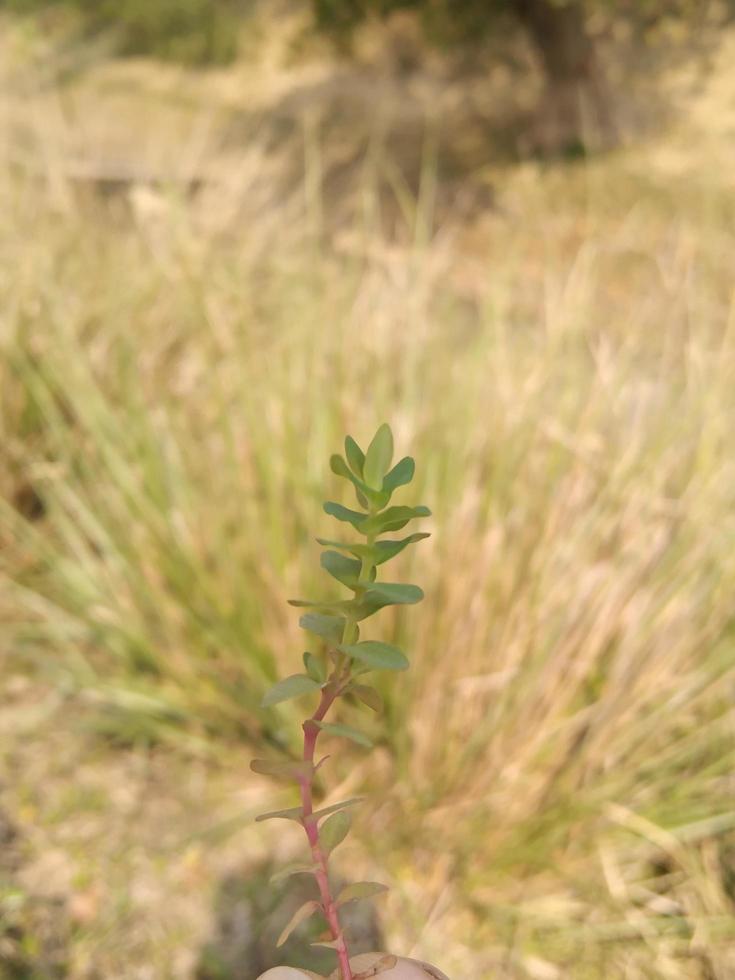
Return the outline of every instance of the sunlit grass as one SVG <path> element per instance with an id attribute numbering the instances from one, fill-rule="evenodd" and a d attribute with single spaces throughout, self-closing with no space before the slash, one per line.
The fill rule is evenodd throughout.
<path id="1" fill-rule="evenodd" d="M 425 587 L 425 604 L 386 616 L 386 632 L 412 653 L 412 671 L 386 684 L 385 750 L 365 764 L 357 752 L 337 769 L 345 789 L 371 785 L 377 812 L 363 818 L 364 849 L 396 879 L 394 945 L 416 946 L 457 976 L 581 977 L 726 977 L 733 968 L 732 809 L 735 549 L 733 433 L 735 380 L 731 269 L 732 205 L 716 186 L 664 187 L 623 155 L 573 168 L 521 168 L 501 185 L 501 206 L 471 236 L 449 220 L 425 241 L 430 195 L 418 203 L 406 245 L 387 244 L 369 222 L 332 243 L 315 239 L 320 209 L 308 194 L 306 210 L 269 218 L 266 248 L 253 221 L 211 230 L 199 205 L 161 193 L 146 208 L 95 204 L 7 173 L 2 177 L 0 520 L 3 654 L 50 673 L 101 730 L 123 740 L 269 740 L 287 750 L 295 745 L 295 716 L 288 708 L 264 714 L 257 706 L 265 686 L 300 659 L 303 637 L 285 598 L 324 588 L 313 535 L 330 528 L 319 504 L 337 491 L 326 463 L 347 430 L 363 440 L 385 416 L 420 463 L 417 491 L 434 512 L 432 538 L 417 549 L 405 574 Z M 20 506 L 30 493 L 43 514 Z"/>

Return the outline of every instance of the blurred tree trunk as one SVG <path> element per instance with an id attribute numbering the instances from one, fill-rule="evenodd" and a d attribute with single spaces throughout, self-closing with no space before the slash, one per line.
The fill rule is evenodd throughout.
<path id="1" fill-rule="evenodd" d="M 539 54 L 547 80 L 547 90 L 539 121 L 539 139 L 542 149 L 556 151 L 605 147 L 617 142 L 617 133 L 612 96 L 599 61 L 594 41 L 587 31 L 584 6 L 576 0 L 561 3 L 550 0 L 514 0 L 517 14 Z"/>

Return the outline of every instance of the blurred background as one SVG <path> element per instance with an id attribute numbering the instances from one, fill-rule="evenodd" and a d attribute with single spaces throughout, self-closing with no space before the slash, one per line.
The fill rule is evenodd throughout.
<path id="1" fill-rule="evenodd" d="M 337 870 L 391 884 L 374 917 L 355 924 L 365 943 L 432 960 L 456 980 L 729 979 L 735 976 L 735 603 L 735 307 L 735 27 L 732 4 L 699 0 L 115 0 L 2 0 L 0 21 L 0 977 L 251 980 L 274 959 L 274 927 L 287 902 L 265 873 L 303 853 L 298 827 L 252 823 L 256 812 L 294 804 L 289 790 L 247 771 L 251 756 L 297 751 L 301 702 L 263 711 L 259 699 L 277 676 L 298 670 L 304 639 L 287 597 L 327 590 L 313 536 L 333 531 L 320 502 L 342 492 L 327 463 L 349 431 L 363 444 L 385 419 L 419 466 L 409 501 L 430 505 L 432 538 L 400 558 L 396 578 L 422 584 L 425 603 L 379 616 L 375 634 L 410 651 L 412 671 L 381 680 L 385 717 L 366 721 L 379 748 L 335 747 L 323 801 L 368 793 Z"/>

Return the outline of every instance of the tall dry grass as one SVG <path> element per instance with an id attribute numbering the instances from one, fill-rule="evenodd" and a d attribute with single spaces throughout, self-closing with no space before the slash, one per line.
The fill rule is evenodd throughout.
<path id="1" fill-rule="evenodd" d="M 242 171 L 191 200 L 172 189 L 140 189 L 103 202 L 67 181 L 56 157 L 45 157 L 46 179 L 8 166 L 0 179 L 0 392 L 2 415 L 0 516 L 3 656 L 47 672 L 109 735 L 186 745 L 241 738 L 291 748 L 297 732 L 293 710 L 259 711 L 262 689 L 299 659 L 303 639 L 285 598 L 323 587 L 313 537 L 330 527 L 319 503 L 336 491 L 326 463 L 346 430 L 363 439 L 384 417 L 418 461 L 418 492 L 434 511 L 432 536 L 403 568 L 428 594 L 423 607 L 384 616 L 383 630 L 412 652 L 412 671 L 384 687 L 388 712 L 375 728 L 383 749 L 366 763 L 357 752 L 337 766 L 343 790 L 369 785 L 375 812 L 362 820 L 361 860 L 379 864 L 398 886 L 390 907 L 394 946 L 415 947 L 464 977 L 729 977 L 733 970 L 733 680 L 735 326 L 732 303 L 732 201 L 715 180 L 657 176 L 634 151 L 570 167 L 520 167 L 499 177 L 498 206 L 470 226 L 433 215 L 434 176 L 427 166 L 417 199 L 400 186 L 404 234 L 390 243 L 381 235 L 372 211 L 331 239 L 325 235 L 317 142 L 306 142 L 306 183 L 259 224 Z"/>

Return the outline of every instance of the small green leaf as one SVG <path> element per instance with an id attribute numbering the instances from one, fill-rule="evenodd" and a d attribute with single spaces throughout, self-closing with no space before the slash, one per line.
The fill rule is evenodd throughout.
<path id="1" fill-rule="evenodd" d="M 298 823 L 303 823 L 303 811 L 302 807 L 291 808 L 274 811 L 270 811 L 259 815 L 255 817 L 255 822 L 263 822 L 272 819 L 285 819 L 292 820 Z"/>
<path id="2" fill-rule="evenodd" d="M 377 554 L 375 564 L 378 565 L 396 556 L 409 545 L 424 539 L 430 537 L 429 532 L 413 533 L 405 538 L 398 540 L 385 540 L 376 542 L 375 547 Z"/>
<path id="3" fill-rule="evenodd" d="M 314 768 L 311 763 L 302 761 L 284 760 L 273 760 L 255 759 L 250 762 L 250 769 L 257 774 L 272 776 L 280 778 L 299 780 L 311 778 Z"/>
<path id="4" fill-rule="evenodd" d="M 368 737 L 358 730 L 346 725 L 335 723 L 328 723 L 317 721 L 313 722 L 326 734 L 343 737 L 347 738 L 359 744 L 369 748 L 373 746 L 372 742 Z"/>
<path id="5" fill-rule="evenodd" d="M 277 883 L 277 882 L 298 874 L 312 874 L 317 871 L 319 866 L 315 864 L 309 864 L 307 865 L 297 865 L 283 869 L 273 874 L 270 878 L 270 883 Z"/>
<path id="6" fill-rule="evenodd" d="M 355 644 L 340 645 L 339 649 L 349 656 L 374 669 L 394 670 L 398 671 L 408 669 L 409 661 L 400 649 L 391 645 L 375 641 L 365 641 Z"/>
<path id="7" fill-rule="evenodd" d="M 346 551 L 361 558 L 368 557 L 372 555 L 374 549 L 366 544 L 343 542 L 337 540 L 320 538 L 318 536 L 315 540 L 320 544 L 324 546 Z"/>
<path id="8" fill-rule="evenodd" d="M 340 455 L 336 454 L 330 458 L 330 467 L 335 474 L 346 479 L 352 483 L 358 503 L 366 510 L 383 508 L 388 502 L 390 498 L 390 492 L 373 489 L 358 476 L 353 473 Z"/>
<path id="9" fill-rule="evenodd" d="M 330 816 L 321 826 L 319 832 L 320 843 L 327 852 L 332 852 L 338 845 L 344 841 L 350 830 L 351 826 L 351 818 L 349 813 L 343 811 L 339 811 Z"/>
<path id="10" fill-rule="evenodd" d="M 311 677 L 301 674 L 296 674 L 279 681 L 268 690 L 261 701 L 262 707 L 268 707 L 300 696 L 318 689 L 320 685 Z"/>
<path id="11" fill-rule="evenodd" d="M 320 809 L 312 813 L 310 819 L 318 820 L 332 813 L 338 812 L 358 804 L 364 801 L 365 797 L 358 797 L 342 801 Z"/>
<path id="12" fill-rule="evenodd" d="M 326 665 L 321 658 L 307 651 L 303 655 L 303 662 L 308 675 L 320 686 L 326 681 L 327 675 Z"/>
<path id="13" fill-rule="evenodd" d="M 337 905 L 343 905 L 351 901 L 373 897 L 389 890 L 387 886 L 376 882 L 361 881 L 350 884 L 344 887 L 340 892 L 337 898 Z"/>
<path id="14" fill-rule="evenodd" d="M 353 481 L 356 477 L 350 469 L 342 456 L 338 454 L 333 454 L 330 458 L 330 468 L 334 474 Z"/>
<path id="15" fill-rule="evenodd" d="M 421 505 L 415 507 L 401 506 L 394 506 L 367 518 L 363 518 L 355 527 L 363 534 L 380 534 L 387 531 L 400 530 L 413 518 L 426 517 L 431 515 L 429 508 Z"/>
<path id="16" fill-rule="evenodd" d="M 345 607 L 347 603 L 354 600 L 339 600 L 335 602 L 316 600 L 292 599 L 287 599 L 288 604 L 295 607 L 316 609 L 328 615 L 339 615 Z"/>
<path id="17" fill-rule="evenodd" d="M 399 487 L 410 483 L 413 478 L 415 471 L 415 462 L 412 457 L 406 456 L 397 463 L 387 474 L 383 482 L 383 489 L 391 493 Z"/>
<path id="18" fill-rule="evenodd" d="M 346 622 L 344 617 L 324 615 L 325 614 L 303 614 L 299 620 L 299 624 L 302 628 L 319 636 L 331 643 L 338 642 L 342 635 Z"/>
<path id="19" fill-rule="evenodd" d="M 379 693 L 373 688 L 367 685 L 357 684 L 350 685 L 349 691 L 355 695 L 358 699 L 377 713 L 383 712 L 383 702 Z"/>
<path id="20" fill-rule="evenodd" d="M 352 470 L 358 477 L 362 478 L 365 459 L 364 454 L 354 439 L 348 435 L 345 440 L 345 453 L 349 464 Z"/>
<path id="21" fill-rule="evenodd" d="M 335 474 L 348 480 L 352 483 L 356 491 L 358 502 L 367 509 L 369 505 L 369 500 L 378 508 L 385 506 L 389 499 L 390 495 L 372 488 L 358 476 L 354 474 L 340 455 L 334 454 L 330 459 L 330 467 Z"/>
<path id="22" fill-rule="evenodd" d="M 334 517 L 339 520 L 353 525 L 357 529 L 360 524 L 365 521 L 366 515 L 361 512 L 351 510 L 333 501 L 324 502 L 323 509 L 327 514 Z"/>
<path id="23" fill-rule="evenodd" d="M 358 598 L 351 600 L 352 606 L 350 613 L 351 617 L 355 622 L 359 622 L 371 616 L 390 603 L 376 593 L 368 591 Z"/>
<path id="24" fill-rule="evenodd" d="M 309 600 L 291 599 L 287 602 L 293 606 L 315 609 L 328 615 L 335 615 L 346 616 L 354 621 L 372 614 L 377 608 L 365 611 L 362 597 L 358 600 L 354 597 L 349 599 L 323 603 Z"/>
<path id="25" fill-rule="evenodd" d="M 418 586 L 394 583 L 373 582 L 359 599 L 350 600 L 351 605 L 349 610 L 351 617 L 357 621 L 367 618 L 387 605 L 414 604 L 423 599 L 423 592 Z"/>
<path id="26" fill-rule="evenodd" d="M 378 429 L 366 452 L 363 470 L 363 476 L 366 483 L 375 490 L 381 490 L 384 478 L 389 469 L 393 454 L 393 438 L 391 430 L 387 424 L 383 424 Z"/>
<path id="27" fill-rule="evenodd" d="M 310 900 L 301 905 L 293 915 L 291 919 L 280 935 L 276 943 L 277 948 L 282 946 L 294 930 L 304 921 L 317 911 L 321 909 L 320 903 L 314 900 Z"/>
<path id="28" fill-rule="evenodd" d="M 350 481 L 358 492 L 358 501 L 361 495 L 366 495 L 371 496 L 375 494 L 377 496 L 376 492 L 349 468 L 343 457 L 338 454 L 335 454 L 330 457 L 330 469 L 337 475 Z M 367 500 L 365 504 L 367 507 Z"/>
<path id="29" fill-rule="evenodd" d="M 416 585 L 401 583 L 376 582 L 370 585 L 369 591 L 372 595 L 379 596 L 385 600 L 386 604 L 414 604 L 419 602 L 425 597 L 422 589 Z"/>
<path id="30" fill-rule="evenodd" d="M 348 558 L 335 551 L 324 551 L 321 556 L 320 563 L 322 568 L 340 582 L 350 588 L 354 588 L 359 580 L 362 566 L 360 561 Z"/>

